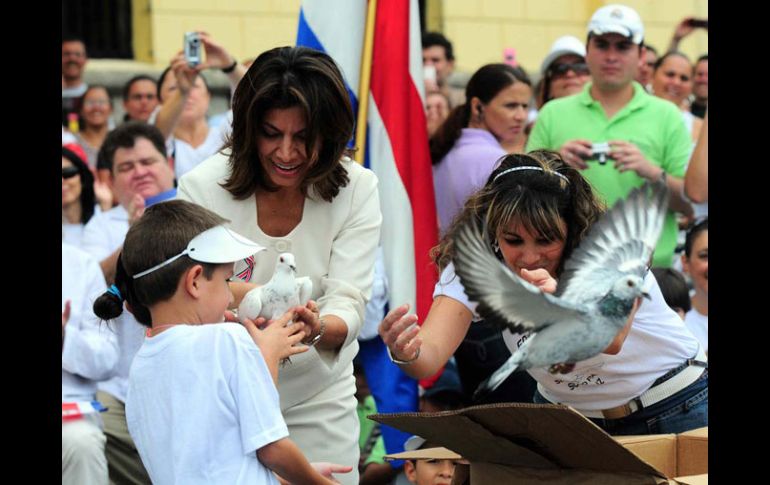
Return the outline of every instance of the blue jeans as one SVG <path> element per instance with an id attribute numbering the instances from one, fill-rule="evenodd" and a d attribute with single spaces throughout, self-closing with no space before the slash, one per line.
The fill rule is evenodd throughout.
<path id="1" fill-rule="evenodd" d="M 638 435 L 679 433 L 693 429 L 708 426 L 708 369 L 704 369 L 703 374 L 689 386 L 675 394 L 647 408 L 643 409 L 623 418 L 617 419 L 588 418 L 611 435 Z M 534 402 L 538 404 L 550 404 L 537 390 L 534 396 Z"/>

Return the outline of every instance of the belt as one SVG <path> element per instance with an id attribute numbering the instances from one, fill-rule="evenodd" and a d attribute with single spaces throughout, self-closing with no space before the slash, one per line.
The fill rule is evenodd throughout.
<path id="1" fill-rule="evenodd" d="M 671 370 L 656 380 L 648 390 L 639 396 L 622 405 L 608 409 L 593 411 L 579 411 L 585 416 L 591 418 L 618 419 L 626 417 L 638 411 L 649 407 L 673 395 L 689 386 L 699 378 L 708 366 L 704 350 L 701 347 L 695 357 L 689 359 L 679 366 Z"/>

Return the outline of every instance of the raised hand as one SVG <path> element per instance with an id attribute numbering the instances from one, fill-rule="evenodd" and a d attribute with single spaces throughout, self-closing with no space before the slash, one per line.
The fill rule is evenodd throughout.
<path id="1" fill-rule="evenodd" d="M 390 350 L 392 356 L 396 359 L 405 361 L 409 361 L 415 359 L 423 341 L 418 337 L 419 329 L 417 325 L 417 316 L 413 314 L 407 315 L 410 306 L 406 304 L 398 307 L 390 311 L 381 322 L 378 328 L 378 332 L 384 342 Z"/>

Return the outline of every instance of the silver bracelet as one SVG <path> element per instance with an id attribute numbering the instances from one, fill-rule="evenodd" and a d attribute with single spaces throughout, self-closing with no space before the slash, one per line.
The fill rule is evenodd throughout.
<path id="1" fill-rule="evenodd" d="M 392 354 L 389 346 L 386 346 L 388 356 L 393 363 L 401 365 L 407 365 L 412 363 L 418 359 L 420 355 L 420 348 L 418 348 L 416 353 L 414 357 L 412 359 L 408 360 L 401 360 L 394 358 Z"/>
<path id="2" fill-rule="evenodd" d="M 319 319 L 320 324 L 320 328 L 319 333 L 308 342 L 303 344 L 309 346 L 307 347 L 311 347 L 315 345 L 320 340 L 323 335 L 325 331 L 326 323 L 322 316 Z"/>

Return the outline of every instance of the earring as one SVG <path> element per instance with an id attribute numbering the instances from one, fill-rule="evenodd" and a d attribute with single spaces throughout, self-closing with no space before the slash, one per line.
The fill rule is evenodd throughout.
<path id="1" fill-rule="evenodd" d="M 492 244 L 492 248 L 494 253 L 499 257 L 501 257 L 501 252 L 498 241 L 496 239 Z"/>

